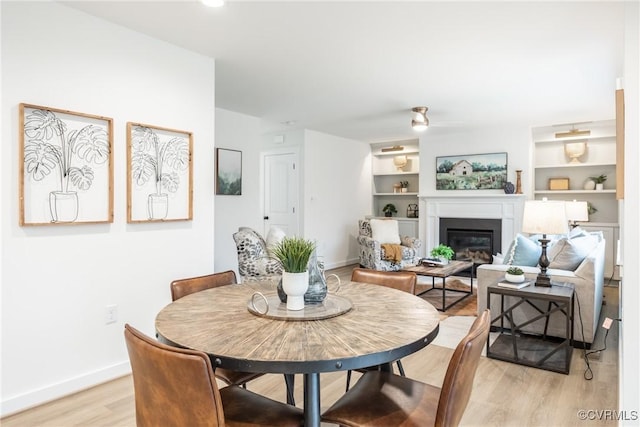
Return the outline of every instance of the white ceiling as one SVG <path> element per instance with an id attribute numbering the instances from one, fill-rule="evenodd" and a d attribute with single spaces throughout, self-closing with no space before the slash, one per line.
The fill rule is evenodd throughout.
<path id="1" fill-rule="evenodd" d="M 610 1 L 592 2 L 444 2 L 396 1 L 354 2 L 326 1 L 253 2 L 228 0 L 224 8 L 208 9 L 196 1 L 71 1 L 64 4 L 196 52 L 216 58 L 216 106 L 278 123 L 296 121 L 292 126 L 370 142 L 416 137 L 410 126 L 411 106 L 429 106 L 430 133 L 454 132 L 466 127 L 511 123 L 535 125 L 613 118 L 614 114 L 614 90 L 623 70 L 624 27 L 624 4 Z"/>

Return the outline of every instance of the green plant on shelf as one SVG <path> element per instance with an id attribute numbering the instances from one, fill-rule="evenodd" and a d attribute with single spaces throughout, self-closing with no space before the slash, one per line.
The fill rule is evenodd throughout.
<path id="1" fill-rule="evenodd" d="M 607 179 L 607 175 L 601 174 L 601 175 L 593 177 L 590 177 L 590 178 L 593 182 L 597 184 L 601 184 L 605 182 Z"/>
<path id="2" fill-rule="evenodd" d="M 393 215 L 391 214 L 397 213 L 397 210 L 394 204 L 390 203 L 387 203 L 382 209 L 382 210 L 385 215 L 385 216 L 390 217 Z"/>

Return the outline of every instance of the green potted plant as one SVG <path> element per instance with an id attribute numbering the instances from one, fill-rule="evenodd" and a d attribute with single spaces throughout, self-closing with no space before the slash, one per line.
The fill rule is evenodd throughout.
<path id="1" fill-rule="evenodd" d="M 508 268 L 505 274 L 505 280 L 512 283 L 522 283 L 525 279 L 524 273 L 522 269 L 518 267 L 512 267 Z"/>
<path id="2" fill-rule="evenodd" d="M 398 212 L 394 204 L 390 203 L 387 203 L 382 209 L 382 210 L 384 213 L 385 217 L 392 217 L 393 214 Z"/>
<path id="3" fill-rule="evenodd" d="M 308 266 L 310 257 L 316 247 L 314 242 L 303 238 L 294 236 L 295 237 L 286 237 L 273 248 L 273 255 L 278 259 L 281 264 L 283 269 L 282 280 L 282 287 L 287 297 L 286 302 L 287 310 L 300 310 L 304 308 L 304 295 L 308 289 L 309 281 L 309 277 Z"/>
<path id="4" fill-rule="evenodd" d="M 401 188 L 401 192 L 403 192 L 403 193 L 408 191 L 408 187 L 409 183 L 408 181 L 402 181 L 400 182 Z"/>
<path id="5" fill-rule="evenodd" d="M 591 179 L 595 184 L 595 189 L 598 190 L 603 190 L 603 185 L 604 183 L 607 179 L 607 175 L 602 174 L 594 177 L 590 177 L 590 181 Z"/>
<path id="6" fill-rule="evenodd" d="M 439 245 L 433 248 L 430 253 L 431 256 L 440 260 L 442 263 L 446 264 L 454 257 L 454 252 L 452 248 L 448 246 L 443 244 L 439 244 Z"/>

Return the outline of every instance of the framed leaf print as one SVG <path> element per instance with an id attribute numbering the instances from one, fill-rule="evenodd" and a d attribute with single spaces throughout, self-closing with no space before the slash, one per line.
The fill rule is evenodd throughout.
<path id="1" fill-rule="evenodd" d="M 170 221 L 191 220 L 193 216 L 192 190 L 193 186 L 192 170 L 193 138 L 191 132 L 137 123 L 127 122 L 127 146 L 128 168 L 127 191 L 128 195 L 127 218 L 128 223 L 156 221 Z"/>
<path id="2" fill-rule="evenodd" d="M 19 107 L 20 148 L 19 176 L 19 221 L 21 226 L 36 225 L 103 223 L 113 223 L 113 119 L 106 117 L 22 103 Z"/>

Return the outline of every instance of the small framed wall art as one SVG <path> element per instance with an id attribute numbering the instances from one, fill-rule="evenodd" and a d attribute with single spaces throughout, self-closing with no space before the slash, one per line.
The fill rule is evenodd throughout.
<path id="1" fill-rule="evenodd" d="M 20 132 L 19 145 L 19 222 L 21 226 L 34 225 L 113 223 L 113 119 L 106 117 L 23 103 L 19 105 L 19 126 Z"/>
<path id="2" fill-rule="evenodd" d="M 216 150 L 216 195 L 242 195 L 242 152 L 237 150 L 218 148 Z"/>
<path id="3" fill-rule="evenodd" d="M 193 216 L 193 173 L 192 169 L 193 139 L 191 132 L 137 123 L 127 122 L 127 148 L 128 168 L 127 191 L 128 196 L 127 211 L 127 221 L 130 223 L 156 221 L 170 221 L 191 220 Z"/>

